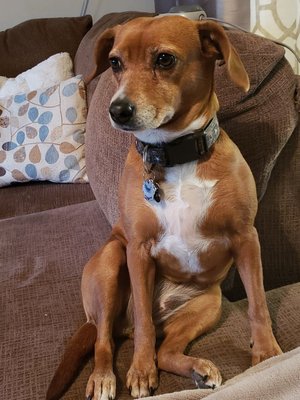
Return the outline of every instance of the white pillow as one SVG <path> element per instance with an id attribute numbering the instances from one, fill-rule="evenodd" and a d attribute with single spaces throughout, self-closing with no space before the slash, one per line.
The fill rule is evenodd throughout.
<path id="1" fill-rule="evenodd" d="M 59 53 L 50 57 L 46 60 L 38 64 L 32 68 L 20 74 L 15 78 L 8 78 L 0 76 L 0 98 L 4 98 L 10 96 L 35 90 L 49 87 L 57 84 L 74 76 L 72 59 L 68 53 Z"/>

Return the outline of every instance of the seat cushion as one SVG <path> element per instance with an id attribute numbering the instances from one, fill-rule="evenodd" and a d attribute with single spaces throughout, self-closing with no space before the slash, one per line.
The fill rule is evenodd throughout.
<path id="1" fill-rule="evenodd" d="M 62 355 L 68 339 L 85 320 L 80 291 L 81 274 L 84 265 L 109 235 L 110 226 L 100 209 L 96 201 L 83 203 L 0 221 L 0 288 L 1 308 L 0 333 L 1 349 L 0 378 L 3 383 L 0 387 L 0 399 L 15 398 L 19 400 L 39 400 L 44 398 L 47 387 Z M 222 318 L 214 331 L 197 340 L 190 346 L 189 354 L 210 359 L 218 365 L 225 381 L 250 367 L 251 357 L 249 345 L 250 336 L 246 301 L 231 303 L 224 298 Z M 269 292 L 267 296 L 274 327 L 274 331 L 283 350 L 288 351 L 300 345 L 299 283 Z M 125 385 L 125 377 L 131 361 L 133 350 L 133 341 L 129 339 L 117 342 L 117 354 L 115 362 L 118 380 L 118 399 L 130 399 Z M 160 385 L 157 393 L 172 392 L 195 387 L 191 380 L 163 372 L 160 375 Z M 64 400 L 84 399 L 85 387 L 94 362 L 90 360 L 65 396 Z"/>
<path id="2" fill-rule="evenodd" d="M 83 203 L 0 221 L 0 294 L 2 307 L 0 325 L 1 354 L 0 375 L 3 383 L 0 387 L 0 399 L 15 398 L 22 400 L 45 398 L 45 392 L 62 355 L 68 339 L 85 320 L 80 293 L 80 283 L 83 266 L 109 235 L 110 226 L 100 209 L 96 201 Z M 221 370 L 224 380 L 228 379 L 250 367 L 251 355 L 249 345 L 250 336 L 246 301 L 231 303 L 224 298 L 222 318 L 214 331 L 195 341 L 190 347 L 189 354 L 211 359 Z M 284 351 L 290 350 L 300 345 L 299 283 L 269 292 L 267 296 L 276 336 Z M 117 342 L 117 354 L 115 362 L 118 380 L 118 399 L 130 399 L 125 385 L 125 377 L 132 358 L 133 343 L 130 339 Z M 195 388 L 191 380 L 163 372 L 160 375 L 160 384 L 157 394 Z M 94 362 L 90 360 L 65 396 L 64 400 L 75 400 L 84 398 L 85 387 Z"/>
<path id="3" fill-rule="evenodd" d="M 0 398 L 30 399 L 40 400 L 45 398 L 45 391 L 67 338 L 85 320 L 80 293 L 80 285 L 82 270 L 85 264 L 109 235 L 110 227 L 96 201 L 84 203 L 19 217 L 0 220 L 0 301 L 1 307 L 0 330 L 0 381 Z"/>
<path id="4" fill-rule="evenodd" d="M 0 219 L 9 218 L 47 210 L 94 200 L 94 196 L 89 184 L 61 184 L 46 182 L 29 182 L 31 183 L 17 184 L 7 187 L 1 188 L 0 197 Z"/>

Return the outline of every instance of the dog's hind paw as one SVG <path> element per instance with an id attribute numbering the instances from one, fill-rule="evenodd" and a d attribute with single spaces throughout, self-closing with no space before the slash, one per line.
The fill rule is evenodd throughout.
<path id="1" fill-rule="evenodd" d="M 86 400 L 90 400 L 92 399 L 99 400 L 111 400 L 115 399 L 116 393 L 116 378 L 112 371 L 107 372 L 103 374 L 96 370 L 94 370 L 89 379 L 86 390 Z"/>
<path id="2" fill-rule="evenodd" d="M 210 388 L 214 389 L 215 387 L 215 385 L 212 386 L 212 387 L 206 384 L 208 377 L 207 375 L 203 376 L 199 374 L 194 371 L 193 371 L 192 375 L 192 379 L 193 379 L 197 388 L 204 389 L 210 389 Z"/>
<path id="3" fill-rule="evenodd" d="M 196 365 L 194 365 L 193 371 L 191 376 L 195 383 L 197 388 L 206 389 L 214 389 L 219 386 L 220 386 L 222 382 L 222 378 L 220 373 L 218 369 L 211 361 L 202 359 L 198 359 Z"/>

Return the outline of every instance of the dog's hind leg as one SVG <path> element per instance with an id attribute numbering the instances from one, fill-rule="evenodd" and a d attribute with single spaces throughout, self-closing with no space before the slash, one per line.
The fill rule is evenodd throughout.
<path id="1" fill-rule="evenodd" d="M 190 342 L 213 327 L 219 319 L 221 312 L 221 291 L 219 286 L 215 285 L 200 295 L 190 300 L 165 322 L 163 329 L 163 341 L 158 352 L 158 367 L 163 370 L 179 375 L 192 378 L 198 387 L 205 388 L 213 388 L 221 384 L 221 376 L 216 366 L 209 360 L 188 356 L 183 353 Z"/>
<path id="2" fill-rule="evenodd" d="M 83 302 L 88 321 L 93 321 L 97 328 L 97 336 L 95 344 L 95 365 L 94 370 L 89 379 L 86 390 L 86 399 L 94 399 L 109 400 L 115 398 L 116 390 L 116 380 L 113 370 L 113 352 L 114 348 L 113 337 L 113 331 L 116 318 L 119 318 L 124 309 L 130 287 L 129 282 L 128 271 L 126 267 L 126 250 L 125 245 L 118 235 L 113 234 L 108 241 L 89 262 L 84 269 L 82 281 L 82 288 Z"/>

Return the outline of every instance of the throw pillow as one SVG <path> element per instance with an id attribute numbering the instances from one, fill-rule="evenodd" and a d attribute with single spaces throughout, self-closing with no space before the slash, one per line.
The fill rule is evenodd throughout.
<path id="1" fill-rule="evenodd" d="M 64 183 L 69 182 L 87 182 L 84 153 L 86 113 L 87 115 L 85 87 L 80 75 L 69 79 L 51 87 L 0 99 L 0 186 L 4 186 L 14 182 L 23 182 L 31 180 L 47 180 Z"/>
<path id="2" fill-rule="evenodd" d="M 70 78 L 74 76 L 73 71 L 73 63 L 69 53 L 59 53 L 52 56 L 30 69 L 20 74 L 15 78 L 8 78 L 0 76 L 0 98 L 5 97 L 52 86 L 62 81 Z"/>

